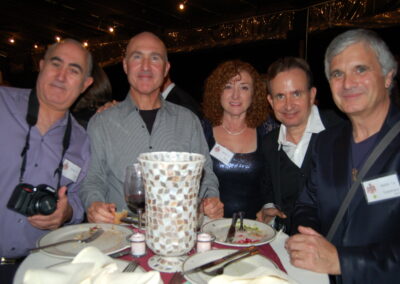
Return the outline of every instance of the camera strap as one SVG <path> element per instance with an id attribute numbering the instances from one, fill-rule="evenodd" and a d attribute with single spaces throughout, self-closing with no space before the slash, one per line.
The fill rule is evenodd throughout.
<path id="1" fill-rule="evenodd" d="M 26 118 L 26 121 L 29 127 L 25 142 L 25 145 L 21 153 L 22 161 L 20 171 L 20 183 L 24 182 L 23 181 L 23 177 L 26 167 L 27 155 L 30 145 L 29 146 L 31 128 L 36 125 L 38 119 L 39 105 L 38 98 L 37 100 L 36 90 L 33 88 L 30 93 Z M 62 174 L 63 162 L 64 156 L 70 144 L 71 132 L 72 125 L 71 120 L 71 115 L 72 114 L 68 113 L 68 119 L 66 128 L 63 139 L 63 149 L 60 161 L 57 169 L 55 170 L 54 175 L 59 174 L 58 180 L 57 191 L 60 186 L 61 178 Z"/>

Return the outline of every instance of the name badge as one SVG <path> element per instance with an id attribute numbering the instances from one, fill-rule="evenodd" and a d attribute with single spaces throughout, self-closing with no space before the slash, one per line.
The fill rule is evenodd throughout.
<path id="1" fill-rule="evenodd" d="M 210 155 L 214 157 L 223 163 L 227 165 L 229 164 L 233 157 L 235 153 L 234 153 L 228 149 L 217 143 L 216 143 L 210 152 Z"/>
<path id="2" fill-rule="evenodd" d="M 374 202 L 381 201 L 393 198 L 400 197 L 400 185 L 399 180 L 397 174 L 391 174 L 386 176 L 374 179 L 363 181 L 362 184 L 367 201 L 369 204 Z"/>
<path id="3" fill-rule="evenodd" d="M 81 169 L 81 168 L 70 161 L 66 159 L 65 159 L 63 163 L 63 166 L 62 175 L 67 178 L 73 181 L 74 182 L 76 182 L 80 173 Z"/>

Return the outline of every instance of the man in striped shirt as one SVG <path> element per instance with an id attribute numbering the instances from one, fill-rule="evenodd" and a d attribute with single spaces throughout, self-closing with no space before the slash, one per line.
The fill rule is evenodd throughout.
<path id="1" fill-rule="evenodd" d="M 124 101 L 115 106 L 95 115 L 89 123 L 88 132 L 90 137 L 92 156 L 91 164 L 80 195 L 86 209 L 89 222 L 99 222 L 112 223 L 114 219 L 114 213 L 126 208 L 123 191 L 124 172 L 127 166 L 136 162 L 139 155 L 144 152 L 161 151 L 180 151 L 204 154 L 206 161 L 199 195 L 206 197 L 203 202 L 204 213 L 211 218 L 218 218 L 223 216 L 223 204 L 219 201 L 218 181 L 212 170 L 212 164 L 199 120 L 192 112 L 182 107 L 163 100 L 160 95 L 160 89 L 169 70 L 170 66 L 165 45 L 157 36 L 148 32 L 143 32 L 133 37 L 128 44 L 123 62 L 123 67 L 130 85 L 129 93 Z"/>

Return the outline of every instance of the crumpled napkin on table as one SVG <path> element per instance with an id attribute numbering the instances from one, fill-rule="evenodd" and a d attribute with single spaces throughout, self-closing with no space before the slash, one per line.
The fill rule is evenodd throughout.
<path id="1" fill-rule="evenodd" d="M 289 278 L 288 275 L 278 269 L 274 269 L 267 267 L 258 267 L 258 268 L 248 273 L 238 276 L 221 275 L 214 277 L 208 281 L 208 284 L 262 284 L 266 283 L 271 284 L 297 284 L 297 282 Z"/>
<path id="2" fill-rule="evenodd" d="M 120 272 L 114 259 L 104 254 L 98 249 L 94 247 L 86 247 L 80 251 L 78 255 L 70 262 L 63 264 L 56 265 L 46 269 L 28 269 L 24 275 L 23 284 L 47 284 L 51 283 L 64 284 L 112 284 L 135 283 L 157 284 L 162 283 L 160 273 L 156 271 L 144 272 Z"/>

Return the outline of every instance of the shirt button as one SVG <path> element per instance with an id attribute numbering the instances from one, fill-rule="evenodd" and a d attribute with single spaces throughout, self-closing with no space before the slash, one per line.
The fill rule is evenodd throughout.
<path id="1" fill-rule="evenodd" d="M 23 223 L 23 220 L 22 219 L 18 219 L 18 223 Z"/>
<path id="2" fill-rule="evenodd" d="M 34 167 L 38 167 L 38 166 L 37 162 L 34 166 Z"/>
<path id="3" fill-rule="evenodd" d="M 17 248 L 13 247 L 12 246 L 11 251 L 13 251 Z"/>
<path id="4" fill-rule="evenodd" d="M 143 126 L 142 124 L 142 128 L 145 128 L 144 124 Z"/>
<path id="5" fill-rule="evenodd" d="M 154 147 L 150 146 L 149 145 L 149 149 L 152 149 Z"/>

